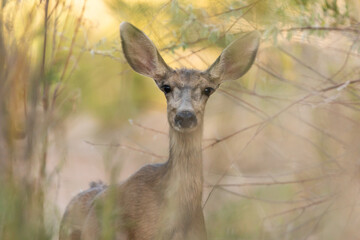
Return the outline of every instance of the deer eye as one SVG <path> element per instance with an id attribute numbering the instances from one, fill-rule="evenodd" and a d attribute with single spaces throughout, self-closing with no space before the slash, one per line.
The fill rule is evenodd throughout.
<path id="1" fill-rule="evenodd" d="M 214 89 L 210 87 L 208 87 L 204 89 L 203 92 L 206 96 L 210 96 L 214 91 Z"/>
<path id="2" fill-rule="evenodd" d="M 172 89 L 171 88 L 169 85 L 163 85 L 163 87 L 162 85 L 160 89 L 165 93 L 165 94 L 170 93 Z"/>

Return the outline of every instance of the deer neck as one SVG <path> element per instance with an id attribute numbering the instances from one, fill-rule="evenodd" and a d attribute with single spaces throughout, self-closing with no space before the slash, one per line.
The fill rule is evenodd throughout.
<path id="1" fill-rule="evenodd" d="M 181 133 L 170 128 L 170 146 L 169 159 L 166 165 L 170 182 L 169 188 L 170 196 L 177 198 L 184 204 L 190 203 L 191 204 L 201 204 L 203 180 L 202 157 L 202 148 L 201 144 L 202 140 L 202 125 L 196 130 L 189 133 Z"/>

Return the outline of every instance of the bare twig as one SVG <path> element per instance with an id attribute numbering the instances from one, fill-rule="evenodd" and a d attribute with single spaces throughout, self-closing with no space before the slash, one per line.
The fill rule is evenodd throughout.
<path id="1" fill-rule="evenodd" d="M 258 201 L 271 204 L 294 204 L 303 202 L 308 201 L 304 199 L 296 200 L 273 200 L 260 198 L 236 192 L 229 190 L 223 187 L 216 187 L 216 188 L 231 194 L 234 195 L 238 196 L 242 198 Z"/>
<path id="2" fill-rule="evenodd" d="M 257 182 L 233 184 L 226 184 L 210 185 L 205 186 L 207 187 L 239 187 L 258 186 L 266 186 L 279 185 L 298 184 L 309 182 L 317 181 L 320 180 L 324 180 L 330 177 L 333 177 L 333 175 L 329 175 L 331 176 L 324 176 L 311 178 L 307 179 L 303 179 L 290 181 L 282 181 L 264 182 Z"/>
<path id="3" fill-rule="evenodd" d="M 146 130 L 156 133 L 167 136 L 169 135 L 165 132 L 152 128 L 145 126 L 136 122 L 132 121 L 131 124 Z"/>
<path id="4" fill-rule="evenodd" d="M 307 30 L 314 31 L 329 31 L 346 32 L 350 32 L 358 34 L 360 32 L 358 29 L 349 27 L 343 27 L 345 28 L 337 27 L 321 27 L 307 26 L 305 27 L 294 27 L 285 29 L 281 29 L 278 31 L 282 32 L 297 31 L 309 31 Z"/>
<path id="5" fill-rule="evenodd" d="M 243 152 L 261 131 L 263 129 L 264 125 L 259 125 L 259 126 L 256 131 L 252 136 L 247 142 L 241 150 L 240 153 Z M 233 165 L 235 161 L 235 159 L 234 158 L 231 162 L 223 172 L 220 177 L 217 181 L 215 185 L 218 185 L 222 180 L 225 176 L 228 171 Z M 203 207 L 204 209 L 211 196 L 215 190 L 215 186 L 214 188 L 213 186 L 205 201 L 203 205 Z"/>
<path id="6" fill-rule="evenodd" d="M 79 17 L 77 21 L 77 23 L 75 27 L 74 34 L 72 38 L 71 43 L 69 50 L 69 52 L 67 56 L 67 58 L 65 62 L 63 70 L 60 78 L 60 82 L 62 82 L 64 78 L 65 74 L 67 70 L 68 65 L 70 61 L 70 59 L 72 55 L 73 50 L 79 29 L 81 25 L 81 22 L 83 18 L 86 6 L 87 0 L 84 0 L 83 6 Z"/>
<path id="7" fill-rule="evenodd" d="M 233 8 L 223 12 L 217 13 L 211 16 L 208 17 L 210 18 L 215 17 L 226 14 L 242 10 L 248 8 L 250 8 L 257 4 L 257 3 L 261 1 L 262 0 L 258 0 L 256 1 L 251 3 L 245 6 L 240 7 L 236 8 Z"/>
<path id="8" fill-rule="evenodd" d="M 149 155 L 156 158 L 162 159 L 166 159 L 166 156 L 162 156 L 149 151 L 133 147 L 134 146 L 130 146 L 123 144 L 115 144 L 99 143 L 95 143 L 88 141 L 85 140 L 85 143 L 89 144 L 93 146 L 111 147 L 116 147 L 129 149 L 134 151 L 139 152 L 144 154 Z"/>
<path id="9" fill-rule="evenodd" d="M 321 199 L 302 206 L 293 208 L 280 212 L 279 212 L 275 214 L 270 215 L 263 219 L 263 221 L 267 221 L 268 219 L 281 216 L 287 214 L 292 213 L 299 210 L 301 211 L 305 211 L 309 208 L 314 206 L 322 204 L 331 200 L 333 198 L 327 197 L 322 199 Z"/>

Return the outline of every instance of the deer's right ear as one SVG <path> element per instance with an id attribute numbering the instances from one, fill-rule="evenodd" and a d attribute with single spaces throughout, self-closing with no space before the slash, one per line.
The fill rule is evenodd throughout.
<path id="1" fill-rule="evenodd" d="M 137 72 L 143 75 L 153 78 L 155 81 L 164 77 L 168 71 L 172 71 L 171 70 L 164 61 L 160 55 L 157 49 L 151 40 L 141 31 L 131 24 L 127 22 L 123 22 L 120 26 L 120 35 L 122 43 L 122 48 L 126 59 L 132 68 Z"/>

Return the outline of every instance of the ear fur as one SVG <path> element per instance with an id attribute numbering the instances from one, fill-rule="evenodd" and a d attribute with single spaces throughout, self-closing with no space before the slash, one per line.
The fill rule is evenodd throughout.
<path id="1" fill-rule="evenodd" d="M 260 41 L 260 33 L 256 31 L 249 33 L 233 42 L 227 47 L 223 51 L 219 57 L 216 60 L 205 72 L 213 81 L 220 83 L 227 80 L 234 80 L 239 78 L 245 74 L 250 68 L 254 62 L 259 45 Z"/>
<path id="2" fill-rule="evenodd" d="M 137 72 L 141 74 L 152 78 L 156 80 L 165 76 L 167 72 L 171 70 L 167 65 L 160 55 L 157 49 L 151 40 L 141 31 L 131 24 L 127 22 L 123 22 L 120 26 L 120 35 L 122 43 L 122 48 L 126 59 L 131 67 Z"/>

